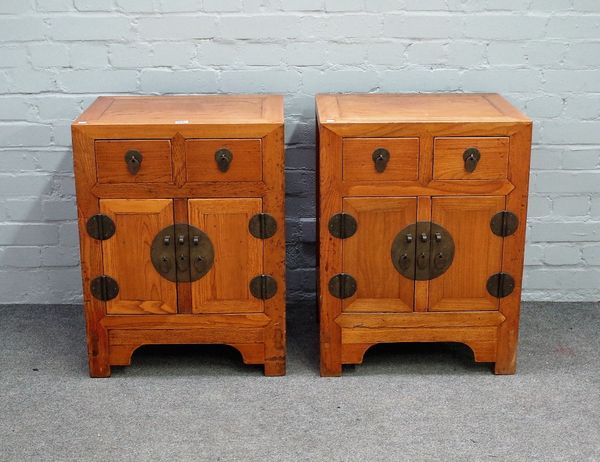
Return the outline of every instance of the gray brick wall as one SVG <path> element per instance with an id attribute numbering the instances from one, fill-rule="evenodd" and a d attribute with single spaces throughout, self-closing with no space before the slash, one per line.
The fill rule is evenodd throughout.
<path id="1" fill-rule="evenodd" d="M 314 93 L 330 91 L 499 91 L 536 120 L 524 298 L 542 300 L 600 300 L 600 2 L 596 0 L 51 0 L 1 0 L 0 11 L 0 302 L 72 302 L 81 300 L 69 127 L 70 121 L 99 94 L 132 93 L 280 92 L 286 95 L 288 270 L 290 299 L 295 302 L 315 299 L 315 208 Z"/>

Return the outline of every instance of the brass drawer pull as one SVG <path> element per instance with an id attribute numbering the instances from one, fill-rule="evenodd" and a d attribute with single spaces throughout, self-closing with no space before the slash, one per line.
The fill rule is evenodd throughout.
<path id="1" fill-rule="evenodd" d="M 143 156 L 139 151 L 135 150 L 129 150 L 125 155 L 125 160 L 128 170 L 131 175 L 135 175 L 139 172 L 143 160 Z"/>
<path id="2" fill-rule="evenodd" d="M 383 148 L 378 148 L 373 152 L 372 157 L 376 171 L 380 173 L 384 172 L 388 163 L 390 158 L 390 154 L 388 150 Z"/>
<path id="3" fill-rule="evenodd" d="M 218 150 L 215 154 L 215 160 L 217 164 L 218 169 L 222 172 L 227 172 L 233 159 L 233 154 L 230 150 L 222 148 Z"/>
<path id="4" fill-rule="evenodd" d="M 480 151 L 476 148 L 469 148 L 463 152 L 464 167 L 465 171 L 471 173 L 475 170 L 480 159 L 481 155 Z"/>

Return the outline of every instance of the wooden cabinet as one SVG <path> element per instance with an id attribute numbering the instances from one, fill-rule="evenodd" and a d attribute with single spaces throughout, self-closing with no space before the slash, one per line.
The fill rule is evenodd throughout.
<path id="1" fill-rule="evenodd" d="M 112 365 L 129 365 L 133 351 L 145 344 L 226 344 L 238 349 L 246 364 L 263 364 L 266 376 L 285 374 L 284 186 L 283 107 L 282 97 L 265 95 L 213 96 L 182 97 L 100 97 L 72 126 L 90 376 L 109 377 Z"/>
<path id="2" fill-rule="evenodd" d="M 317 95 L 319 167 L 319 290 L 322 376 L 341 375 L 342 364 L 361 364 L 365 351 L 374 344 L 394 342 L 461 342 L 471 347 L 476 361 L 493 363 L 496 374 L 515 373 L 525 231 L 532 122 L 501 97 L 494 94 L 360 95 Z"/>

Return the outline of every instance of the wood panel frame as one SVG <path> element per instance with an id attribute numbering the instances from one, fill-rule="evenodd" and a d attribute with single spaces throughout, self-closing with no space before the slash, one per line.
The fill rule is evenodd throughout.
<path id="1" fill-rule="evenodd" d="M 361 364 L 366 350 L 377 343 L 396 342 L 461 342 L 473 349 L 475 361 L 494 363 L 494 373 L 499 374 L 511 374 L 515 372 L 525 236 L 532 123 L 526 119 L 453 123 L 445 122 L 378 123 L 336 122 L 337 107 L 333 97 L 317 97 L 318 147 L 318 196 L 319 286 L 318 290 L 321 349 L 321 376 L 340 376 L 343 364 Z M 341 301 L 330 295 L 326 287 L 330 278 L 342 270 L 342 243 L 328 232 L 327 223 L 330 216 L 340 211 L 343 198 L 351 196 L 418 196 L 418 220 L 431 219 L 431 196 L 471 195 L 506 195 L 506 209 L 518 215 L 520 225 L 516 233 L 506 238 L 503 244 L 502 270 L 514 276 L 516 287 L 512 294 L 499 300 L 499 311 L 481 312 L 428 313 L 428 281 L 417 281 L 415 289 L 415 313 L 341 313 Z M 395 183 L 341 180 L 342 140 L 346 137 L 420 137 L 419 181 L 399 181 Z M 433 180 L 433 146 L 435 137 L 445 136 L 476 137 L 485 136 L 510 137 L 507 179 L 456 181 Z M 499 97 L 492 95 L 489 99 L 508 114 L 520 117 L 519 113 Z M 350 326 L 347 321 L 353 315 L 358 321 Z M 332 118 L 325 116 L 321 120 L 321 114 L 333 114 Z M 486 318 L 485 323 L 473 321 Z"/>

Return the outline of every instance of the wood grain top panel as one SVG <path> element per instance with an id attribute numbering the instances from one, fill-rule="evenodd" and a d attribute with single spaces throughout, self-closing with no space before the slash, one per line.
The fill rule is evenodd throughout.
<path id="1" fill-rule="evenodd" d="M 430 93 L 428 94 L 321 94 L 316 97 L 318 119 L 322 125 L 334 124 L 365 123 L 371 124 L 402 123 L 504 122 L 510 123 L 531 121 L 501 96 L 497 94 L 471 93 Z"/>
<path id="2" fill-rule="evenodd" d="M 97 99 L 73 124 L 78 126 L 85 125 L 201 125 L 228 124 L 234 125 L 251 124 L 283 124 L 283 96 L 271 95 L 193 95 L 191 96 L 104 96 Z"/>

